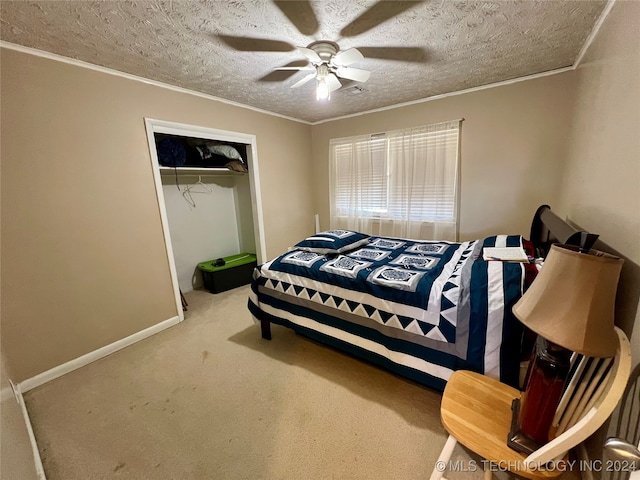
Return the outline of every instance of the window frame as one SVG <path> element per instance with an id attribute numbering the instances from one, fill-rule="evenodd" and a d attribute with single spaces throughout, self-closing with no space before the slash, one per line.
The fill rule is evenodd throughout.
<path id="1" fill-rule="evenodd" d="M 385 198 L 386 208 L 358 208 L 356 213 L 364 219 L 383 222 L 404 221 L 424 223 L 458 223 L 459 219 L 460 184 L 460 153 L 461 121 L 458 121 L 457 127 L 450 127 L 439 131 L 415 133 L 412 140 L 428 142 L 430 136 L 444 135 L 451 136 L 451 141 L 455 143 L 455 161 L 453 179 L 450 184 L 433 184 L 432 189 L 450 189 L 451 205 L 450 210 L 446 216 L 439 216 L 435 207 L 428 216 L 424 215 L 418 218 L 409 218 L 401 212 L 396 214 L 388 213 L 394 209 L 402 210 L 402 202 L 400 201 L 394 203 L 390 197 L 390 190 L 393 179 L 391 165 L 391 155 L 392 143 L 400 135 L 407 135 L 405 131 L 412 129 L 390 131 L 376 134 L 337 138 L 330 141 L 330 160 L 333 164 L 332 168 L 338 173 L 340 158 L 340 147 L 376 142 L 383 140 L 385 144 L 383 149 L 385 157 L 383 161 L 385 166 L 384 182 L 386 186 Z M 340 201 L 340 185 L 331 181 L 330 190 L 331 213 L 338 218 L 349 218 L 351 209 L 347 203 Z M 431 201 L 436 203 L 439 197 L 433 195 L 429 197 L 424 196 L 422 201 Z M 434 124 L 416 128 L 425 128 L 436 127 L 441 124 Z M 357 161 L 351 148 L 350 161 Z M 408 189 L 413 189 L 414 185 L 404 186 Z M 441 123 L 444 124 L 451 124 L 455 121 Z M 426 184 L 421 186 L 426 189 Z M 456 131 L 452 135 L 450 131 Z"/>

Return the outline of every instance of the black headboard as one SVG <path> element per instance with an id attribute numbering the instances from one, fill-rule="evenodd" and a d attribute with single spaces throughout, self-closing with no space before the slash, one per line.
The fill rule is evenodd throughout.
<path id="1" fill-rule="evenodd" d="M 537 209 L 531 225 L 530 239 L 534 245 L 537 257 L 546 257 L 551 245 L 555 243 L 574 245 L 580 247 L 581 251 L 585 252 L 591 249 L 599 235 L 577 229 L 563 220 L 551 211 L 551 207 L 547 205 L 542 205 Z"/>

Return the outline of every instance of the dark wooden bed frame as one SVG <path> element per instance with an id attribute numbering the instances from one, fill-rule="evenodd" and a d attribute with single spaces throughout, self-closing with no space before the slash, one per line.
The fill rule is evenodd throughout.
<path id="1" fill-rule="evenodd" d="M 551 207 L 547 205 L 542 205 L 537 209 L 532 222 L 530 234 L 530 239 L 536 250 L 536 256 L 545 258 L 552 244 L 566 244 L 580 247 L 581 251 L 585 252 L 589 251 L 600 235 L 577 229 L 563 220 L 551 211 Z"/>
<path id="2" fill-rule="evenodd" d="M 533 243 L 535 251 L 536 257 L 545 258 L 550 249 L 552 244 L 566 244 L 580 247 L 580 250 L 585 252 L 591 249 L 599 235 L 578 229 L 563 220 L 554 213 L 549 205 L 541 205 L 536 211 L 532 221 L 529 240 Z M 261 320 L 261 330 L 262 338 L 268 340 L 272 339 L 270 324 L 269 320 Z"/>

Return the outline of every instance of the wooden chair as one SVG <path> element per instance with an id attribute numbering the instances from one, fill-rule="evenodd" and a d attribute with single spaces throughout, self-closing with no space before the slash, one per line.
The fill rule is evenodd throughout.
<path id="1" fill-rule="evenodd" d="M 520 396 L 520 391 L 483 375 L 467 371 L 457 371 L 451 377 L 444 391 L 441 406 L 441 419 L 449 437 L 441 453 L 430 480 L 438 480 L 444 476 L 443 465 L 447 466 L 457 441 L 485 459 L 484 466 L 495 466 L 494 470 L 506 469 L 527 478 L 536 479 L 557 477 L 566 470 L 567 465 L 562 463 L 569 450 L 582 442 L 600 428 L 612 413 L 624 392 L 630 374 L 631 360 L 629 341 L 623 332 L 616 327 L 619 340 L 617 355 L 613 358 L 593 358 L 575 354 L 572 358 L 572 373 L 552 423 L 553 439 L 528 456 L 507 447 L 507 439 L 511 425 L 512 414 L 511 407 L 513 399 Z M 491 469 L 485 468 L 485 479 L 492 479 Z"/>

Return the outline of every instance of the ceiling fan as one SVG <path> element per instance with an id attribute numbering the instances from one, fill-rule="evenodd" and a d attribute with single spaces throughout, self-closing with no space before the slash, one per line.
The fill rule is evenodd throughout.
<path id="1" fill-rule="evenodd" d="M 325 40 L 316 41 L 305 47 L 296 47 L 287 41 L 227 35 L 215 35 L 218 39 L 233 49 L 240 51 L 269 52 L 281 52 L 299 50 L 312 65 L 299 66 L 297 61 L 279 68 L 257 80 L 263 82 L 284 81 L 298 71 L 309 70 L 309 74 L 290 87 L 297 88 L 315 78 L 318 86 L 316 90 L 317 97 L 328 98 L 330 93 L 342 86 L 339 78 L 363 83 L 369 79 L 370 71 L 350 66 L 366 58 L 421 63 L 426 61 L 426 51 L 423 47 L 401 46 L 368 46 L 348 49 L 341 51 L 337 43 Z M 356 37 L 422 3 L 422 1 L 391 1 L 379 0 L 341 29 L 339 33 L 341 38 Z M 287 1 L 283 0 L 271 1 L 303 35 L 313 37 L 319 30 L 319 23 L 313 7 L 319 3 L 308 0 Z"/>
<path id="2" fill-rule="evenodd" d="M 351 64 L 361 61 L 365 58 L 360 51 L 355 48 L 341 51 L 336 43 L 328 41 L 316 41 L 305 47 L 296 47 L 311 62 L 312 66 L 292 67 L 279 67 L 274 70 L 313 71 L 290 87 L 293 88 L 300 87 L 315 78 L 317 82 L 316 96 L 318 100 L 328 100 L 331 92 L 339 89 L 342 85 L 339 78 L 361 82 L 365 82 L 369 79 L 370 71 L 358 68 L 350 67 Z"/>

